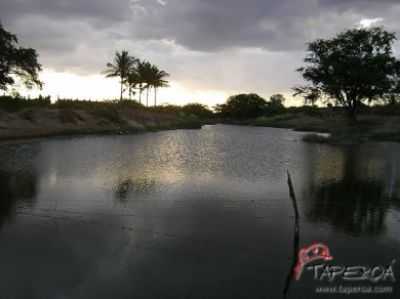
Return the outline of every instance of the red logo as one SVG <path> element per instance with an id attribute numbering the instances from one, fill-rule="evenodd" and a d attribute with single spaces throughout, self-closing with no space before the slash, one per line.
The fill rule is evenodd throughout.
<path id="1" fill-rule="evenodd" d="M 331 256 L 329 248 L 325 244 L 319 243 L 315 243 L 307 247 L 302 248 L 299 252 L 298 255 L 298 260 L 295 268 L 294 269 L 294 275 L 296 280 L 299 280 L 302 274 L 304 267 L 308 264 L 317 260 L 329 261 L 333 259 L 333 257 Z"/>

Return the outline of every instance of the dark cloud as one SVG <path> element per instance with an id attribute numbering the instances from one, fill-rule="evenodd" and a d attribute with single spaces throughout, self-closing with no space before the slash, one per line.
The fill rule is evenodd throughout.
<path id="1" fill-rule="evenodd" d="M 316 38 L 330 36 L 346 28 L 357 26 L 363 18 L 383 18 L 380 24 L 400 34 L 400 4 L 398 0 L 213 0 L 28 0 L 0 0 L 0 19 L 7 28 L 16 33 L 24 44 L 38 49 L 41 62 L 45 67 L 78 73 L 99 73 L 115 50 L 125 48 L 139 57 L 154 61 L 173 74 L 173 78 L 192 87 L 231 90 L 235 89 L 274 92 L 289 90 L 300 79 L 293 70 L 300 65 L 304 55 L 305 43 Z"/>
<path id="2" fill-rule="evenodd" d="M 87 0 L 83 1 L 79 0 L 5 0 L 0 3 L 0 16 L 10 22 L 16 18 L 21 18 L 27 15 L 35 15 L 44 16 L 48 18 L 53 18 L 60 21 L 64 21 L 66 19 L 81 19 L 92 20 L 96 19 L 106 23 L 118 21 L 122 20 L 130 16 L 129 10 L 130 2 L 129 0 L 110 1 L 108 0 Z"/>
<path id="3" fill-rule="evenodd" d="M 165 5 L 156 5 L 150 1 L 137 0 L 133 6 L 137 13 L 132 26 L 133 32 L 137 38 L 169 38 L 190 49 L 204 51 L 213 51 L 233 47 L 260 47 L 271 50 L 293 50 L 303 46 L 311 31 L 319 30 L 322 35 L 328 26 L 336 27 L 339 23 L 342 27 L 355 25 L 353 17 L 357 13 L 357 9 L 363 10 L 359 12 L 359 17 L 385 12 L 392 7 L 395 1 L 340 1 L 324 0 L 317 1 L 309 0 L 249 0 L 245 1 L 239 0 L 185 0 L 168 0 Z M 333 13 L 336 17 L 332 24 L 326 23 Z"/>
<path id="4" fill-rule="evenodd" d="M 189 49 L 199 51 L 216 51 L 228 48 L 257 47 L 277 51 L 300 49 L 304 44 L 316 31 L 322 34 L 329 33 L 338 27 L 353 26 L 356 18 L 377 16 L 381 17 L 395 6 L 399 6 L 398 0 L 296 0 L 187 0 L 84 0 L 3 0 L 0 4 L 0 18 L 5 22 L 22 28 L 30 27 L 30 31 L 37 29 L 31 36 L 40 38 L 52 36 L 53 28 L 42 28 L 40 18 L 51 20 L 58 23 L 59 37 L 54 39 L 55 43 L 63 43 L 62 38 L 69 40 L 69 36 L 78 36 L 82 35 L 78 26 L 70 26 L 72 21 L 90 24 L 93 32 L 102 30 L 109 33 L 112 39 L 133 39 L 137 40 L 164 39 L 171 40 Z M 66 46 L 67 50 L 72 46 Z"/>
<path id="5" fill-rule="evenodd" d="M 333 7 L 344 6 L 359 8 L 363 6 L 378 6 L 384 4 L 398 4 L 398 0 L 378 0 L 380 1 L 372 0 L 319 0 L 319 2 L 322 6 L 327 5 L 329 5 Z"/>
<path id="6" fill-rule="evenodd" d="M 136 17 L 133 21 L 133 31 L 136 37 L 143 38 L 166 38 L 171 39 L 182 45 L 193 50 L 208 51 L 219 50 L 231 47 L 253 47 L 270 45 L 271 48 L 279 48 L 276 42 L 279 39 L 284 39 L 284 33 L 293 29 L 292 24 L 299 21 L 299 16 L 304 17 L 310 13 L 306 7 L 297 3 L 293 6 L 293 1 L 285 0 L 280 1 L 262 0 L 250 0 L 246 1 L 234 0 L 217 1 L 209 0 L 198 1 L 192 0 L 183 1 L 177 0 L 168 0 L 165 5 L 154 6 L 150 1 L 136 1 L 132 8 L 137 12 Z"/>

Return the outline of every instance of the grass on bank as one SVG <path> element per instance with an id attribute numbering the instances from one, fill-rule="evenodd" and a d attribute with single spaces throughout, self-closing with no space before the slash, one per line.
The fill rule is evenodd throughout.
<path id="1" fill-rule="evenodd" d="M 75 118 L 75 114 L 70 111 L 84 111 L 91 114 L 117 122 L 122 120 L 119 117 L 123 111 L 137 112 L 136 116 L 145 115 L 149 115 L 161 117 L 166 116 L 173 117 L 179 119 L 185 119 L 185 121 L 192 122 L 197 118 L 202 120 L 214 118 L 213 112 L 203 105 L 195 103 L 188 104 L 184 106 L 170 105 L 153 106 L 147 107 L 133 100 L 115 100 L 95 101 L 85 100 L 59 99 L 54 103 L 50 102 L 50 97 L 40 97 L 31 99 L 22 97 L 0 96 L 0 110 L 12 113 L 35 109 L 41 109 L 45 108 L 58 110 L 63 114 L 62 118 L 66 120 Z"/>
<path id="2" fill-rule="evenodd" d="M 8 139 L 56 135 L 119 133 L 117 134 L 174 129 L 197 129 L 209 121 L 204 116 L 204 111 L 208 111 L 204 106 L 197 104 L 186 105 L 182 107 L 171 105 L 152 107 L 146 107 L 135 101 L 130 100 L 116 101 L 91 101 L 64 99 L 59 99 L 53 104 L 48 97 L 40 97 L 32 99 L 17 97 L 0 96 L 0 139 Z M 203 112 L 197 116 L 198 111 Z"/>
<path id="3" fill-rule="evenodd" d="M 364 107 L 360 110 L 357 122 L 350 122 L 346 112 L 343 108 L 334 107 L 322 108 L 306 106 L 286 108 L 273 113 L 266 112 L 260 117 L 249 119 L 231 119 L 223 118 L 199 104 L 191 104 L 184 106 L 169 105 L 154 107 L 146 107 L 137 102 L 131 100 L 115 101 L 101 101 L 103 102 L 61 99 L 52 104 L 49 97 L 41 97 L 34 99 L 29 99 L 18 97 L 8 97 L 2 96 L 0 100 L 0 126 L 7 127 L 8 123 L 3 120 L 4 112 L 17 117 L 39 127 L 45 123 L 48 118 L 57 118 L 56 123 L 64 131 L 74 131 L 79 130 L 85 133 L 106 131 L 115 132 L 151 131 L 163 129 L 192 128 L 200 128 L 202 124 L 219 122 L 244 125 L 287 128 L 307 132 L 329 133 L 329 138 L 319 134 L 308 134 L 304 136 L 304 141 L 318 143 L 345 144 L 358 143 L 372 140 L 381 141 L 395 141 L 400 142 L 400 104 Z M 95 121 L 95 128 L 92 127 Z M 87 124 L 91 121 L 91 125 Z"/>
<path id="4" fill-rule="evenodd" d="M 400 105 L 366 107 L 360 111 L 357 122 L 349 120 L 347 113 L 343 109 L 337 108 L 315 108 L 315 110 L 304 110 L 302 107 L 286 109 L 286 111 L 277 115 L 263 116 L 247 121 L 247 125 L 285 128 L 289 128 L 298 131 L 323 133 L 327 133 L 330 135 L 312 134 L 308 134 L 303 137 L 304 142 L 339 144 L 349 144 L 360 143 L 370 141 L 389 141 L 400 142 Z"/>

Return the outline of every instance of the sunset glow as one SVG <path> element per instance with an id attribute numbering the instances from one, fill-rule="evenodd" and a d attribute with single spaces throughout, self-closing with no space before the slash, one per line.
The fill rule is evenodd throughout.
<path id="1" fill-rule="evenodd" d="M 77 99 L 98 100 L 103 100 L 118 99 L 119 87 L 118 79 L 114 78 L 105 78 L 102 74 L 94 75 L 80 75 L 64 72 L 57 72 L 50 70 L 44 70 L 41 75 L 44 85 L 42 90 L 36 89 L 29 91 L 23 89 L 22 94 L 26 95 L 35 96 L 40 94 L 45 95 L 50 95 L 53 101 L 59 98 Z M 226 100 L 228 93 L 213 90 L 189 89 L 178 82 L 171 81 L 169 88 L 160 89 L 158 92 L 158 102 L 161 104 L 176 104 L 180 105 L 192 102 L 197 102 L 202 103 L 211 107 Z M 153 92 L 149 93 L 149 104 L 153 103 Z M 146 99 L 145 91 L 142 97 L 142 101 Z M 133 96 L 133 99 L 137 99 L 137 96 Z M 128 97 L 127 91 L 124 96 Z"/>

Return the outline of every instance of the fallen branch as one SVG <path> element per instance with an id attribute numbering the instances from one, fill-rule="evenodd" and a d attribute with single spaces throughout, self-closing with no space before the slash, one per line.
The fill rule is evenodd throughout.
<path id="1" fill-rule="evenodd" d="M 294 270 L 296 266 L 298 260 L 299 244 L 300 237 L 299 214 L 298 207 L 293 185 L 289 171 L 287 171 L 287 181 L 289 189 L 289 193 L 292 203 L 295 215 L 294 230 L 293 246 L 292 263 L 289 272 L 287 276 L 283 293 L 284 294 L 284 298 L 287 298 L 288 292 L 293 278 Z"/>

